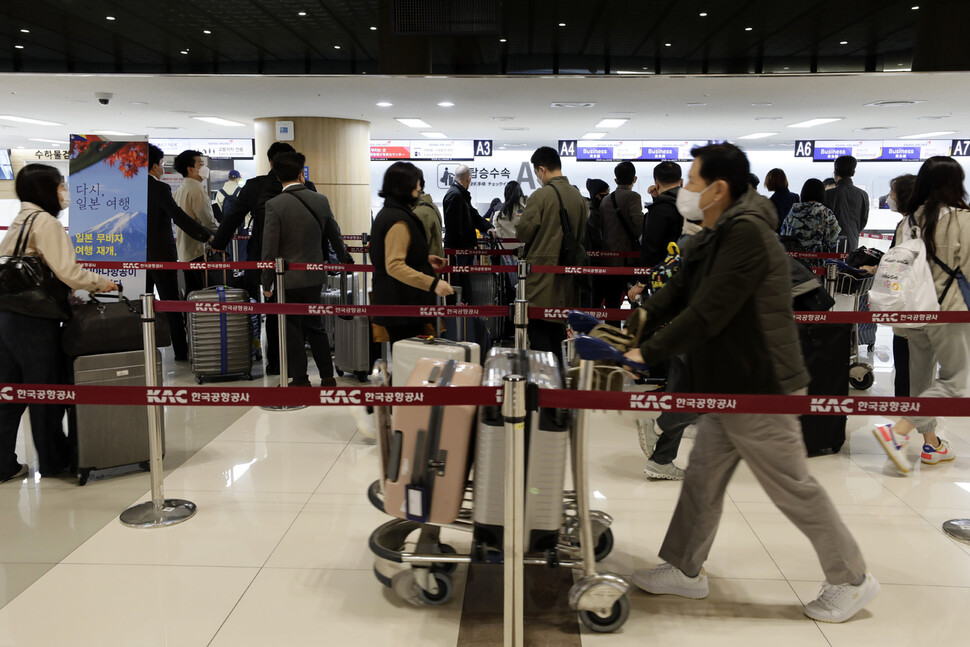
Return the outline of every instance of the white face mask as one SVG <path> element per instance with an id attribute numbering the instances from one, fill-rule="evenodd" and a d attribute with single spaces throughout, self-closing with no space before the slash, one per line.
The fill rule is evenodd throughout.
<path id="1" fill-rule="evenodd" d="M 59 190 L 58 194 L 59 200 L 59 205 L 62 210 L 67 209 L 70 205 L 70 196 L 68 192 L 64 190 Z"/>
<path id="2" fill-rule="evenodd" d="M 198 169 L 198 173 L 200 177 L 204 180 L 209 177 L 210 170 L 208 166 L 204 165 Z"/>
<path id="3" fill-rule="evenodd" d="M 887 200 L 887 205 L 890 211 L 898 213 L 898 206 L 896 201 L 891 195 Z"/>
<path id="4" fill-rule="evenodd" d="M 676 198 L 676 206 L 679 212 L 686 220 L 695 221 L 699 221 L 703 219 L 705 208 L 700 208 L 700 197 L 714 185 L 710 185 L 701 192 L 694 192 L 682 187 L 678 192 Z"/>

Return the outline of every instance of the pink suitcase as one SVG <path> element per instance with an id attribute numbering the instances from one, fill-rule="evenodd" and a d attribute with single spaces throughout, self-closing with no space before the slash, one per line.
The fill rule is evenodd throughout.
<path id="1" fill-rule="evenodd" d="M 469 405 L 456 406 L 414 406 L 394 407 L 392 413 L 392 432 L 389 440 L 387 470 L 384 491 L 384 508 L 389 515 L 425 523 L 444 524 L 456 521 L 463 500 L 470 469 L 472 439 L 476 421 L 476 407 Z M 405 386 L 433 386 L 446 388 L 450 386 L 477 386 L 481 385 L 482 369 L 480 365 L 455 361 L 425 358 L 418 361 Z"/>

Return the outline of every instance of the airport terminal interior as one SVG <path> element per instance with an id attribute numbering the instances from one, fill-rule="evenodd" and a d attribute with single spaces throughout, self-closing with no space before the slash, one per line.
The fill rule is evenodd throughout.
<path id="1" fill-rule="evenodd" d="M 52 164 L 70 181 L 72 135 L 154 143 L 164 149 L 167 182 L 178 151 L 204 150 L 213 195 L 237 172 L 243 183 L 271 170 L 265 149 L 280 139 L 307 156 L 306 175 L 329 200 L 344 236 L 367 233 L 382 204 L 381 181 L 392 162 L 412 160 L 427 178 L 427 192 L 439 206 L 460 165 L 471 167 L 470 201 L 483 215 L 514 179 L 527 197 L 542 186 L 529 157 L 542 145 L 560 152 L 563 174 L 587 197 L 587 180 L 601 179 L 613 187 L 616 162 L 632 159 L 638 175 L 633 187 L 648 203 L 656 163 L 673 159 L 688 174 L 691 147 L 728 141 L 746 151 L 761 194 L 769 170 L 783 168 L 794 192 L 809 178 L 832 178 L 834 157 L 853 153 L 859 160 L 854 183 L 869 194 L 870 217 L 859 244 L 885 252 L 900 216 L 886 204 L 892 178 L 917 171 L 928 156 L 948 156 L 970 170 L 970 49 L 965 40 L 969 2 L 711 2 L 435 1 L 247 0 L 203 7 L 43 0 L 0 8 L 0 236 L 21 210 L 12 178 L 30 163 Z M 75 473 L 41 477 L 27 415 L 22 420 L 15 451 L 29 473 L 0 484 L 0 647 L 63 645 L 248 647 L 257 645 L 468 646 L 503 645 L 503 569 L 493 564 L 459 564 L 451 575 L 452 595 L 440 605 L 406 600 L 376 578 L 370 533 L 390 519 L 367 499 L 382 463 L 372 414 L 355 404 L 269 411 L 258 406 L 164 406 L 164 495 L 195 502 L 199 512 L 182 524 L 155 528 L 126 528 L 118 516 L 134 504 L 152 500 L 150 475 L 138 464 L 94 472 L 82 487 Z M 574 575 L 564 568 L 525 567 L 525 645 L 881 646 L 926 643 L 965 644 L 970 624 L 970 543 L 943 532 L 945 521 L 970 518 L 970 417 L 941 417 L 939 431 L 958 458 L 938 465 L 919 464 L 919 442 L 906 446 L 915 472 L 902 476 L 873 435 L 873 428 L 898 418 L 853 413 L 846 416 L 845 443 L 837 452 L 808 458 L 809 473 L 824 487 L 882 587 L 878 596 L 845 624 L 816 622 L 802 613 L 825 579 L 812 545 L 771 501 L 752 470 L 742 461 L 727 488 L 719 530 L 706 566 L 711 595 L 701 600 L 629 590 L 629 618 L 613 632 L 590 631 L 568 600 Z M 587 464 L 592 508 L 612 515 L 612 550 L 597 568 L 622 576 L 661 564 L 658 554 L 683 483 L 646 478 L 637 425 L 657 412 L 589 411 Z M 846 350 L 869 374 L 845 395 L 894 397 L 893 328 L 879 325 L 873 340 Z M 161 349 L 161 387 L 196 387 L 196 374 L 167 347 Z M 260 357 L 249 380 L 207 380 L 212 388 L 280 388 Z M 441 541 L 469 553 L 471 534 L 446 526 Z M 696 431 L 689 427 L 673 464 L 687 469 Z M 368 386 L 347 372 L 335 378 L 338 388 Z M 72 206 L 59 217 L 68 231 L 83 215 Z M 842 294 L 834 310 L 857 310 L 858 300 Z M 123 280 L 144 286 L 144 275 L 132 273 Z M 311 384 L 320 385 L 309 350 Z"/>

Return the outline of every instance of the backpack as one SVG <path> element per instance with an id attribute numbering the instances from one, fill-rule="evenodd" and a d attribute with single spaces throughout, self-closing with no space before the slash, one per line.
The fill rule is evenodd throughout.
<path id="1" fill-rule="evenodd" d="M 237 196 L 242 187 L 237 186 L 236 190 L 232 194 L 228 194 L 223 187 L 219 191 L 223 196 L 222 210 L 223 214 L 229 213 L 237 200 Z"/>
<path id="2" fill-rule="evenodd" d="M 903 228 L 903 242 L 890 249 L 880 260 L 869 296 L 871 310 L 881 312 L 918 311 L 939 311 L 939 303 L 925 245 L 911 215 L 908 222 L 910 226 Z M 910 328 L 915 327 L 923 327 L 924 323 L 894 323 L 894 327 Z"/>

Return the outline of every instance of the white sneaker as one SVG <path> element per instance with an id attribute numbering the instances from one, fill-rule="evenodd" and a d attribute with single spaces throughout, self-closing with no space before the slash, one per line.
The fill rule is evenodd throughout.
<path id="1" fill-rule="evenodd" d="M 900 472 L 905 475 L 910 474 L 913 470 L 913 466 L 910 460 L 906 455 L 904 448 L 908 440 L 908 436 L 899 436 L 894 432 L 892 423 L 874 427 L 873 434 L 881 446 Z"/>
<path id="2" fill-rule="evenodd" d="M 638 432 L 640 447 L 645 456 L 649 459 L 652 455 L 660 435 L 655 431 L 655 420 L 650 418 L 645 419 L 639 419 L 636 421 Z"/>
<path id="3" fill-rule="evenodd" d="M 665 563 L 654 569 L 635 571 L 632 576 L 632 581 L 642 590 L 656 595 L 669 594 L 692 599 L 703 599 L 709 595 L 709 587 L 707 575 L 703 567 L 697 577 L 688 577 L 681 571 L 671 564 Z"/>
<path id="4" fill-rule="evenodd" d="M 864 582 L 856 587 L 850 584 L 833 585 L 827 582 L 823 583 L 819 596 L 804 607 L 805 615 L 817 621 L 832 623 L 840 623 L 849 619 L 859 611 L 879 593 L 880 587 L 878 582 L 871 574 L 867 573 Z"/>
<path id="5" fill-rule="evenodd" d="M 644 472 L 647 477 L 652 479 L 673 480 L 683 480 L 685 476 L 685 471 L 671 463 L 667 464 L 661 464 L 657 463 L 652 460 L 648 460 Z"/>

